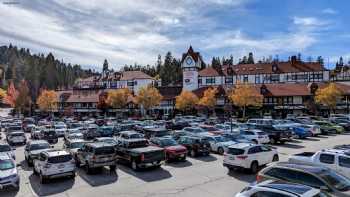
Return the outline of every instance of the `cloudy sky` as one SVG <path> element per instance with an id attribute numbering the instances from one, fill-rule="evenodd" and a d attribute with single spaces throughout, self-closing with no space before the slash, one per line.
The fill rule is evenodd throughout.
<path id="1" fill-rule="evenodd" d="M 334 63 L 340 56 L 344 56 L 347 62 L 350 57 L 350 28 L 348 21 L 350 17 L 348 10 L 350 4 L 349 0 L 196 0 L 0 0 L 0 45 L 7 45 L 11 43 L 20 47 L 30 48 L 33 53 L 46 53 L 51 52 L 58 58 L 68 62 L 80 64 L 89 67 L 100 68 L 105 57 L 115 69 L 125 64 L 155 64 L 158 55 L 170 50 L 178 59 L 185 52 L 190 44 L 201 53 L 206 62 L 210 62 L 212 56 L 228 56 L 232 54 L 236 60 L 251 51 L 255 54 L 256 59 L 271 55 L 278 55 L 280 59 L 287 58 L 290 54 L 302 53 L 303 57 L 322 55 L 327 62 Z"/>

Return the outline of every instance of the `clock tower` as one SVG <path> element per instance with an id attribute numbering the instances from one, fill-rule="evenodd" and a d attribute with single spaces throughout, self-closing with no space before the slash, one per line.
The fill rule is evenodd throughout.
<path id="1" fill-rule="evenodd" d="M 190 46 L 187 52 L 183 54 L 181 64 L 182 69 L 183 73 L 183 89 L 188 91 L 192 91 L 196 89 L 198 89 L 198 72 L 201 67 L 202 63 L 203 62 L 199 52 L 194 52 L 192 46 Z"/>

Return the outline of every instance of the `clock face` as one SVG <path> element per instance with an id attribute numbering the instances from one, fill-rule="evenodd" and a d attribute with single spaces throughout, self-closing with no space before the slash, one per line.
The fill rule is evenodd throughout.
<path id="1" fill-rule="evenodd" d="M 186 60 L 187 65 L 191 65 L 192 64 L 192 60 L 189 56 Z"/>

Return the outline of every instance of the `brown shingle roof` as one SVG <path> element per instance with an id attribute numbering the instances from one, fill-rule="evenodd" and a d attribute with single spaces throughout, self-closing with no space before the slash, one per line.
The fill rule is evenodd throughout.
<path id="1" fill-rule="evenodd" d="M 176 96 L 180 95 L 182 90 L 182 86 L 174 86 L 166 87 L 168 86 L 164 86 L 162 87 L 157 87 L 157 88 L 159 92 L 163 97 L 162 100 L 170 100 L 175 99 Z"/>
<path id="2" fill-rule="evenodd" d="M 187 52 L 188 53 L 183 53 L 181 63 L 183 63 L 183 62 L 187 56 L 191 56 L 196 63 L 199 59 L 203 62 L 202 58 L 201 57 L 199 52 L 194 52 L 193 48 L 191 47 L 193 46 L 190 46 Z"/>
<path id="3" fill-rule="evenodd" d="M 74 91 L 70 96 L 66 102 L 69 103 L 86 102 L 93 103 L 97 103 L 99 102 L 99 98 L 100 94 L 104 91 L 98 90 L 87 91 L 83 90 L 85 91 Z"/>
<path id="4" fill-rule="evenodd" d="M 203 68 L 200 72 L 199 70 L 199 76 L 208 77 L 220 76 L 220 75 L 217 70 L 212 67 L 208 67 L 204 69 Z"/>
<path id="5" fill-rule="evenodd" d="M 127 71 L 123 72 L 121 77 L 120 80 L 126 80 L 143 79 L 152 79 L 152 77 L 148 75 L 141 71 Z"/>
<path id="6" fill-rule="evenodd" d="M 300 72 L 313 72 L 322 71 L 326 69 L 320 64 L 315 62 L 306 62 L 308 63 L 298 61 L 294 62 L 289 61 L 287 62 L 268 63 L 246 64 L 239 64 L 231 66 L 232 70 L 233 70 L 233 74 L 243 75 L 246 74 L 272 74 L 274 73 L 272 68 L 274 63 L 275 65 L 276 63 L 278 69 L 278 73 Z M 227 71 L 229 67 L 230 66 L 227 65 L 223 66 L 223 71 L 224 75 L 228 75 Z"/>

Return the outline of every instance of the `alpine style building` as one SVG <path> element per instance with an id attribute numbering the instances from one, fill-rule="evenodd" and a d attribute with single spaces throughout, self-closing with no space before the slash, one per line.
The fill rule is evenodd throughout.
<path id="1" fill-rule="evenodd" d="M 85 79 L 78 79 L 72 90 L 59 91 L 60 100 L 59 107 L 59 111 L 64 111 L 68 108 L 77 113 L 90 113 L 94 114 L 101 111 L 98 106 L 102 96 L 111 89 L 124 88 L 129 88 L 135 95 L 140 88 L 148 85 L 152 85 L 158 88 L 163 97 L 161 104 L 154 109 L 164 114 L 172 113 L 175 109 L 175 100 L 182 90 L 193 91 L 197 96 L 201 97 L 206 89 L 210 87 L 218 87 L 216 111 L 221 112 L 232 111 L 232 105 L 226 97 L 228 91 L 232 90 L 237 82 L 247 83 L 253 85 L 258 92 L 264 96 L 263 108 L 262 113 L 268 113 L 280 116 L 284 116 L 290 113 L 299 114 L 315 108 L 314 102 L 311 102 L 317 89 L 325 87 L 330 81 L 335 82 L 337 87 L 343 92 L 343 98 L 338 101 L 337 111 L 349 112 L 350 84 L 350 74 L 349 69 L 341 69 L 329 70 L 319 63 L 315 62 L 303 62 L 294 55 L 287 61 L 274 61 L 270 63 L 241 64 L 231 65 L 223 65 L 220 70 L 209 67 L 202 69 L 204 63 L 201 55 L 190 46 L 187 52 L 182 55 L 181 64 L 183 75 L 182 86 L 163 87 L 160 80 L 156 80 L 140 71 L 115 72 L 111 74 L 106 67 L 100 76 L 96 76 Z M 135 103 L 131 99 L 130 104 L 130 108 L 136 109 Z"/>

